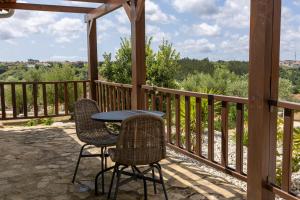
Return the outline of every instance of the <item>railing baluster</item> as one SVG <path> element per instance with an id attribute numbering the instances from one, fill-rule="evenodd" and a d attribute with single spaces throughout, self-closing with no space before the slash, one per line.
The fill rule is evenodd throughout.
<path id="1" fill-rule="evenodd" d="M 145 110 L 149 110 L 149 94 L 148 90 L 145 90 L 144 93 L 144 100 Z"/>
<path id="2" fill-rule="evenodd" d="M 117 100 L 117 109 L 118 111 L 121 110 L 121 96 L 120 91 L 121 93 L 120 88 L 116 88 Z"/>
<path id="3" fill-rule="evenodd" d="M 130 90 L 128 89 L 126 89 L 126 109 L 130 109 L 131 105 L 130 98 Z"/>
<path id="4" fill-rule="evenodd" d="M 181 142 L 180 124 L 180 95 L 175 95 L 175 117 L 176 123 L 175 121 L 176 127 L 176 144 L 178 147 L 182 147 Z"/>
<path id="5" fill-rule="evenodd" d="M 282 169 L 282 184 L 281 188 L 286 192 L 290 192 L 291 182 L 291 178 L 292 172 L 291 165 L 292 159 L 293 131 L 294 114 L 294 110 L 289 109 L 285 109 L 284 112 L 284 124 L 283 143 L 283 150 Z"/>
<path id="6" fill-rule="evenodd" d="M 77 83 L 75 80 L 74 85 L 74 101 L 76 102 L 78 99 L 78 90 Z"/>
<path id="7" fill-rule="evenodd" d="M 108 111 L 111 111 L 112 109 L 112 95 L 111 86 L 109 86 L 107 87 L 108 91 Z"/>
<path id="8" fill-rule="evenodd" d="M 98 84 L 95 84 L 95 92 L 96 94 L 95 95 L 97 104 L 99 105 L 99 97 Z"/>
<path id="9" fill-rule="evenodd" d="M 215 160 L 214 159 L 214 97 L 211 95 L 209 95 L 208 98 L 208 159 L 211 161 Z"/>
<path id="10" fill-rule="evenodd" d="M 104 112 L 107 112 L 108 110 L 108 103 L 109 105 L 108 100 L 108 94 L 107 85 L 103 85 L 103 93 L 104 97 L 103 95 L 104 103 Z"/>
<path id="11" fill-rule="evenodd" d="M 17 112 L 16 97 L 16 92 L 15 87 L 17 86 L 13 83 L 12 82 L 11 87 L 12 98 L 11 101 L 12 99 L 13 114 L 13 118 L 17 118 Z"/>
<path id="12" fill-rule="evenodd" d="M 105 112 L 104 105 L 104 97 L 103 99 L 104 95 L 103 87 L 102 83 L 98 83 L 99 85 L 100 92 L 99 90 L 100 94 L 100 99 L 101 101 L 100 106 L 101 112 Z"/>
<path id="13" fill-rule="evenodd" d="M 42 85 L 43 97 L 44 114 L 46 116 L 48 116 L 48 113 L 47 106 L 48 108 L 47 103 L 47 96 L 46 85 L 44 82 Z"/>
<path id="14" fill-rule="evenodd" d="M 26 83 L 22 83 L 22 90 L 23 104 L 23 113 L 25 118 L 28 117 L 27 101 L 27 90 Z"/>
<path id="15" fill-rule="evenodd" d="M 185 144 L 187 151 L 190 151 L 191 153 L 191 145 L 190 128 L 190 98 L 189 96 L 185 96 L 185 141 L 186 139 Z"/>
<path id="16" fill-rule="evenodd" d="M 83 98 L 87 98 L 87 85 L 85 81 L 83 83 Z"/>
<path id="17" fill-rule="evenodd" d="M 196 98 L 196 106 L 195 104 L 196 108 L 195 107 L 196 111 L 196 153 L 198 156 L 202 156 L 202 130 L 201 121 L 202 119 L 201 114 L 202 108 L 201 103 L 202 105 L 201 100 L 201 98 Z"/>
<path id="18" fill-rule="evenodd" d="M 244 105 L 239 103 L 236 106 L 237 113 L 236 122 L 236 170 L 238 173 L 242 173 L 243 169 L 243 142 L 244 124 Z"/>
<path id="19" fill-rule="evenodd" d="M 152 111 L 156 111 L 156 96 L 155 91 L 154 91 L 151 96 L 152 101 L 151 99 L 152 103 Z"/>
<path id="20" fill-rule="evenodd" d="M 115 87 L 111 87 L 112 95 L 112 110 L 115 111 L 116 109 L 116 88 Z"/>
<path id="21" fill-rule="evenodd" d="M 171 97 L 168 93 L 166 96 L 166 113 L 167 129 L 167 141 L 170 143 L 172 143 L 171 126 L 171 122 L 172 118 L 171 113 Z"/>
<path id="22" fill-rule="evenodd" d="M 64 82 L 64 99 L 65 103 L 64 101 L 65 109 L 65 115 L 68 115 L 69 111 L 68 109 L 69 107 L 68 102 L 69 104 L 68 99 L 68 83 L 66 82 Z"/>
<path id="23" fill-rule="evenodd" d="M 124 92 L 125 88 L 122 87 L 121 90 L 121 109 L 124 110 L 125 110 L 125 104 L 126 106 L 125 101 L 125 90 Z"/>
<path id="24" fill-rule="evenodd" d="M 160 92 L 159 101 L 159 111 L 161 111 L 162 113 L 163 109 L 163 96 Z"/>
<path id="25" fill-rule="evenodd" d="M 58 91 L 58 83 L 54 83 L 54 97 L 55 111 L 55 115 L 59 115 L 59 106 Z"/>
<path id="26" fill-rule="evenodd" d="M 33 96 L 34 112 L 34 117 L 38 117 L 38 98 L 37 100 L 38 96 L 38 85 L 37 83 L 33 83 Z"/>
<path id="27" fill-rule="evenodd" d="M 222 101 L 221 121 L 222 125 L 221 124 L 222 142 L 222 153 L 221 162 L 224 167 L 228 166 L 228 103 L 224 101 Z"/>
<path id="28" fill-rule="evenodd" d="M 1 94 L 1 108 L 2 118 L 3 120 L 6 119 L 6 110 L 5 97 L 4 84 L 0 84 Z"/>

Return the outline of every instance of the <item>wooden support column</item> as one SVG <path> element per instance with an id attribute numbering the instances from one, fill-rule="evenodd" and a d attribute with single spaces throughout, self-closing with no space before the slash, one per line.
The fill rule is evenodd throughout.
<path id="1" fill-rule="evenodd" d="M 146 83 L 146 75 L 145 52 L 145 7 L 144 3 L 140 5 L 139 1 L 144 1 L 142 0 L 131 0 L 131 32 L 132 54 L 132 96 L 131 101 L 132 109 L 144 109 L 144 104 L 143 97 L 144 97 L 142 89 L 142 85 Z"/>
<path id="2" fill-rule="evenodd" d="M 248 179 L 247 200 L 275 200 L 274 195 L 267 188 L 268 184 L 274 182 L 275 173 L 276 139 L 276 121 L 277 111 L 269 106 L 269 101 L 278 99 L 279 60 L 280 38 L 281 0 L 251 0 L 251 16 L 250 39 L 250 56 L 249 79 L 249 132 Z"/>
<path id="3" fill-rule="evenodd" d="M 97 34 L 96 19 L 92 19 L 94 20 L 87 21 L 87 32 L 88 52 L 88 77 L 90 82 L 89 93 L 89 98 L 95 100 L 96 100 L 96 86 L 95 81 L 98 80 L 98 64 L 97 45 Z"/>

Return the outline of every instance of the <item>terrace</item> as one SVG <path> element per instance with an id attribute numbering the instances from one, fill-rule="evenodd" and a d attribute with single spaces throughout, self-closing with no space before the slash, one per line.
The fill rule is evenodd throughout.
<path id="1" fill-rule="evenodd" d="M 268 0 L 251 0 L 249 92 L 249 99 L 218 95 L 197 93 L 150 86 L 146 85 L 145 46 L 145 5 L 143 0 L 79 0 L 83 2 L 92 2 L 100 4 L 98 8 L 89 8 L 54 5 L 43 5 L 0 0 L 0 9 L 5 10 L 3 16 L 11 17 L 15 9 L 79 13 L 86 14 L 88 42 L 89 80 L 56 82 L 0 82 L 1 117 L 3 121 L 36 118 L 70 116 L 71 100 L 88 97 L 97 101 L 102 112 L 116 110 L 135 109 L 158 110 L 166 112 L 166 127 L 168 152 L 169 158 L 162 162 L 170 199 L 236 199 L 263 200 L 275 199 L 275 196 L 287 199 L 299 199 L 299 195 L 292 179 L 292 165 L 294 113 L 300 111 L 300 104 L 278 101 L 281 2 Z M 97 197 L 93 195 L 93 178 L 100 169 L 96 159 L 86 160 L 81 167 L 86 170 L 79 170 L 78 182 L 74 185 L 70 183 L 75 162 L 81 144 L 76 137 L 73 123 L 60 126 L 28 128 L 22 127 L 4 128 L 0 130 L 1 161 L 0 186 L 0 195 L 6 199 L 106 199 L 105 195 Z M 98 80 L 97 37 L 96 19 L 120 8 L 125 9 L 131 23 L 132 37 L 132 85 L 106 82 Z M 120 189 L 120 199 L 138 199 L 142 197 L 141 184 L 135 182 Z M 283 132 L 282 157 L 277 156 L 277 119 L 282 110 L 284 119 Z M 230 130 L 228 124 L 228 114 L 230 107 L 234 107 L 236 112 L 236 130 Z M 279 159 L 281 167 L 281 184 L 276 183 L 276 163 Z M 22 108 L 16 100 L 16 89 L 22 89 Z M 161 189 L 157 196 L 150 190 L 149 195 L 150 199 L 163 199 Z M 205 101 L 208 114 L 207 119 L 202 115 L 203 103 Z M 247 131 L 249 139 L 247 148 L 243 146 L 243 140 Z M 216 130 L 215 122 L 218 118 L 221 123 L 220 130 Z M 53 93 L 53 100 L 47 99 L 48 92 Z M 63 101 L 59 101 L 59 92 L 63 91 Z M 220 112 L 216 111 L 216 104 L 221 105 Z M 203 120 L 207 120 L 208 127 L 203 127 Z M 245 109 L 250 113 L 246 120 Z M 32 103 L 27 102 L 30 95 Z M 30 87 L 32 94 L 27 93 Z M 8 107 L 8 100 L 12 106 Z M 92 153 L 96 149 L 89 149 Z M 247 184 L 247 190 L 243 185 Z"/>

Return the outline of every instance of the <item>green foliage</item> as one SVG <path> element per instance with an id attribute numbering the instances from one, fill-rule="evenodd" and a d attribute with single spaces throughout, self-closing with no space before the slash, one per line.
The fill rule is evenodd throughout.
<path id="1" fill-rule="evenodd" d="M 152 53 L 148 52 L 151 55 L 147 54 L 149 57 L 147 64 L 147 82 L 152 85 L 163 87 L 171 88 L 175 88 L 177 86 L 176 85 L 175 81 L 173 77 L 174 77 L 179 67 L 179 63 L 178 63 L 180 56 L 178 52 L 173 48 L 172 44 L 167 41 L 163 41 L 163 42 L 159 47 L 158 53 L 154 55 L 152 51 L 150 50 Z"/>
<path id="2" fill-rule="evenodd" d="M 286 79 L 282 78 L 280 78 L 279 81 L 279 99 L 286 100 L 290 100 L 291 98 L 292 91 L 293 89 L 292 82 Z"/>
<path id="3" fill-rule="evenodd" d="M 53 124 L 54 122 L 55 121 L 51 118 L 47 118 L 43 119 L 35 119 L 29 120 L 26 124 L 27 126 L 31 126 L 44 125 L 48 126 Z"/>
<path id="4" fill-rule="evenodd" d="M 236 95 L 243 96 L 243 97 L 247 96 L 248 89 L 248 85 L 247 78 L 244 76 L 239 76 L 231 72 L 226 68 L 223 66 L 218 68 L 211 74 L 198 73 L 191 75 L 190 75 L 184 80 L 181 83 L 182 88 L 186 90 L 198 92 L 202 91 L 206 89 L 208 90 L 212 90 L 220 94 L 227 95 Z"/>
<path id="5" fill-rule="evenodd" d="M 147 84 L 163 87 L 169 87 L 173 88 L 176 87 L 176 83 L 174 77 L 177 70 L 179 66 L 178 62 L 179 60 L 179 55 L 173 47 L 168 41 L 164 41 L 159 47 L 158 53 L 155 53 L 151 47 L 152 37 L 147 41 L 146 48 L 146 55 L 147 77 Z M 103 53 L 104 61 L 100 68 L 100 74 L 105 80 L 121 83 L 131 84 L 131 45 L 128 39 L 125 38 L 121 40 L 120 49 L 118 49 L 115 57 L 115 61 L 112 61 L 111 53 Z"/>
<path id="6" fill-rule="evenodd" d="M 130 42 L 131 41 L 126 38 L 122 38 L 121 41 L 120 47 L 117 51 L 114 62 L 112 62 L 111 54 L 106 53 L 102 56 L 104 56 L 104 62 L 100 68 L 100 73 L 103 77 L 109 81 L 113 81 L 114 82 L 130 84 L 131 82 L 131 46 Z"/>
<path id="7" fill-rule="evenodd" d="M 206 58 L 202 60 L 192 59 L 188 58 L 184 58 L 178 61 L 179 65 L 179 70 L 178 68 L 177 72 L 175 76 L 175 79 L 181 81 L 187 77 L 188 75 L 198 73 L 208 74 L 212 74 L 213 73 L 215 69 L 215 65 L 211 62 L 210 62 L 208 58 Z"/>

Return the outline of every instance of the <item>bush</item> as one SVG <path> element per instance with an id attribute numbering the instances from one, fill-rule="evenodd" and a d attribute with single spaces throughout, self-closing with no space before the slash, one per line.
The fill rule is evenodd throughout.
<path id="1" fill-rule="evenodd" d="M 51 118 L 46 118 L 44 119 L 34 119 L 30 120 L 25 124 L 28 126 L 36 126 L 41 124 L 44 125 L 48 126 L 53 124 L 54 122 L 55 121 Z"/>

